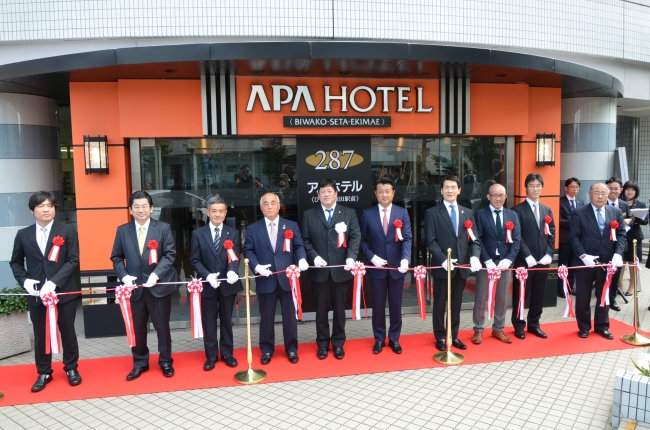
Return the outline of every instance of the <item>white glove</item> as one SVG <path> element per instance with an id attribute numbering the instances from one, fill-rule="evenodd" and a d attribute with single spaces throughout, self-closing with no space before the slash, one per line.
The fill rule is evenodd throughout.
<path id="1" fill-rule="evenodd" d="M 271 268 L 271 264 L 264 265 L 260 265 L 258 264 L 255 268 L 255 272 L 263 276 L 267 277 L 271 275 L 272 273 L 269 269 L 270 266 Z"/>
<path id="2" fill-rule="evenodd" d="M 347 230 L 347 226 L 344 222 L 340 222 L 336 224 L 335 225 L 335 231 L 338 233 L 345 233 Z"/>
<path id="3" fill-rule="evenodd" d="M 379 267 L 385 266 L 387 263 L 387 261 L 381 258 L 377 255 L 374 255 L 371 260 L 371 262 L 374 266 Z M 350 269 L 345 269 L 348 270 Z"/>
<path id="4" fill-rule="evenodd" d="M 447 263 L 447 259 L 445 259 L 442 264 L 442 268 L 447 271 L 448 270 Z M 452 259 L 451 261 L 452 265 L 452 269 L 453 269 L 455 262 L 456 264 L 458 260 L 456 259 Z"/>
<path id="5" fill-rule="evenodd" d="M 502 261 L 501 259 L 497 267 L 500 269 L 508 269 L 512 265 L 512 261 L 508 259 L 503 259 Z"/>
<path id="6" fill-rule="evenodd" d="M 409 265 L 408 260 L 404 259 L 402 259 L 399 267 L 398 270 L 401 273 L 405 273 L 408 271 Z"/>
<path id="7" fill-rule="evenodd" d="M 314 266 L 319 267 L 325 267 L 327 266 L 327 262 L 319 256 L 317 256 L 314 260 Z"/>
<path id="8" fill-rule="evenodd" d="M 216 273 L 212 273 L 210 274 L 206 277 L 206 281 L 209 282 L 212 287 L 216 289 L 217 288 L 219 287 L 220 283 L 221 282 L 217 280 L 219 273 L 218 272 Z"/>
<path id="9" fill-rule="evenodd" d="M 344 267 L 344 270 L 350 271 L 352 267 L 355 263 L 355 260 L 348 258 L 347 260 L 346 258 L 346 263 Z"/>
<path id="10" fill-rule="evenodd" d="M 497 267 L 497 265 L 491 260 L 493 259 L 490 259 L 484 262 L 485 266 L 488 269 L 492 269 Z"/>
<path id="11" fill-rule="evenodd" d="M 620 254 L 614 254 L 611 261 L 614 266 L 617 267 L 622 267 L 623 265 L 623 263 L 622 258 Z M 47 286 L 47 283 L 44 285 Z"/>
<path id="12" fill-rule="evenodd" d="M 239 279 L 238 275 L 236 272 L 232 271 L 228 271 L 227 274 L 227 282 L 230 284 L 235 284 Z"/>
<path id="13" fill-rule="evenodd" d="M 478 257 L 471 257 L 470 260 L 470 268 L 471 272 L 476 272 L 480 270 L 481 270 L 482 266 Z"/>
<path id="14" fill-rule="evenodd" d="M 543 265 L 550 265 L 552 262 L 552 258 L 550 255 L 546 254 L 540 261 L 540 264 Z"/>
<path id="15" fill-rule="evenodd" d="M 47 280 L 40 291 L 40 295 L 41 299 L 45 294 L 51 293 L 55 291 L 56 285 L 52 282 Z"/>
<path id="16" fill-rule="evenodd" d="M 595 260 L 599 258 L 598 256 L 594 256 L 586 254 L 584 257 L 585 258 L 581 258 L 582 262 L 586 265 L 584 266 L 593 266 L 596 264 Z"/>
<path id="17" fill-rule="evenodd" d="M 304 259 L 300 259 L 298 263 L 298 266 L 301 271 L 305 271 L 309 269 L 309 265 L 305 259 L 303 258 Z"/>
<path id="18" fill-rule="evenodd" d="M 37 289 L 36 291 L 35 284 L 40 283 L 40 281 L 31 279 L 26 279 L 23 286 L 26 291 L 31 295 L 37 297 L 40 295 Z"/>
<path id="19" fill-rule="evenodd" d="M 135 282 L 137 279 L 137 277 L 129 275 L 126 275 L 126 276 L 122 278 L 122 283 L 126 286 L 135 286 Z"/>
<path id="20" fill-rule="evenodd" d="M 147 280 L 144 285 L 146 287 L 151 287 L 155 285 L 159 278 L 156 274 L 152 272 Z"/>
<path id="21" fill-rule="evenodd" d="M 529 268 L 530 268 L 536 265 L 537 263 L 534 257 L 533 258 L 532 255 L 527 257 L 526 258 L 525 260 Z"/>

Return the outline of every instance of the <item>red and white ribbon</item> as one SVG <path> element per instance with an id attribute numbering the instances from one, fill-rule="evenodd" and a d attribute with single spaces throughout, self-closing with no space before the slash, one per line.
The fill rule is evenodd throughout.
<path id="1" fill-rule="evenodd" d="M 48 260 L 51 261 L 58 262 L 58 258 L 60 251 L 61 245 L 62 247 L 65 241 L 61 236 L 55 236 L 52 241 L 53 245 L 48 256 Z"/>
<path id="2" fill-rule="evenodd" d="M 61 343 L 58 328 L 58 310 L 57 306 L 58 300 L 56 293 L 52 292 L 42 295 L 42 301 L 46 308 L 46 315 L 45 352 L 46 354 L 55 353 L 61 353 Z"/>
<path id="3" fill-rule="evenodd" d="M 293 231 L 291 230 L 287 230 L 284 234 L 284 241 L 283 252 L 291 252 L 292 249 L 291 244 L 291 240 L 293 237 Z"/>
<path id="4" fill-rule="evenodd" d="M 547 214 L 544 218 L 544 232 L 546 236 L 550 235 L 550 223 L 552 222 L 552 218 L 548 215 Z"/>
<path id="5" fill-rule="evenodd" d="M 489 282 L 488 287 L 488 299 L 487 303 L 488 313 L 488 319 L 494 319 L 494 310 L 496 290 L 496 285 L 501 276 L 501 271 L 498 267 L 496 268 L 487 269 Z"/>
<path id="6" fill-rule="evenodd" d="M 393 224 L 395 228 L 395 242 L 402 241 L 403 241 L 402 230 L 402 228 L 403 224 L 401 220 L 395 220 Z"/>
<path id="7" fill-rule="evenodd" d="M 617 271 L 617 267 L 610 261 L 607 265 L 607 275 L 604 284 L 601 297 L 600 307 L 609 306 L 610 302 L 609 297 L 609 293 L 612 277 Z"/>
<path id="8" fill-rule="evenodd" d="M 426 303 L 424 285 L 424 280 L 426 277 L 426 270 L 424 266 L 420 265 L 414 268 L 414 275 L 416 282 L 416 288 L 418 303 L 419 313 L 419 317 L 424 320 L 426 320 Z"/>
<path id="9" fill-rule="evenodd" d="M 474 234 L 472 229 L 473 225 L 472 221 L 470 220 L 466 220 L 464 223 L 464 228 L 465 226 L 468 236 L 468 241 L 476 241 L 476 237 Z"/>
<path id="10" fill-rule="evenodd" d="M 558 269 L 558 274 L 559 278 L 563 280 L 563 288 L 566 299 L 566 304 L 565 311 L 563 315 L 564 318 L 576 318 L 573 307 L 571 295 L 567 278 L 568 278 L 568 269 L 565 265 L 561 265 Z"/>
<path id="11" fill-rule="evenodd" d="M 119 303 L 125 325 L 126 330 L 127 342 L 129 347 L 136 347 L 136 340 L 134 331 L 133 320 L 130 302 L 130 298 L 132 294 L 132 287 L 122 286 L 117 286 L 115 289 L 115 297 Z"/>
<path id="12" fill-rule="evenodd" d="M 365 299 L 363 291 L 363 277 L 366 272 L 365 265 L 362 263 L 357 261 L 351 268 L 351 272 L 354 277 L 354 283 L 352 291 L 352 320 L 361 320 L 360 310 L 361 302 L 363 301 L 364 308 L 366 312 L 366 318 L 368 317 L 368 313 L 367 308 L 365 303 Z"/>
<path id="13" fill-rule="evenodd" d="M 227 252 L 228 258 L 228 263 L 230 263 L 233 261 L 238 261 L 239 259 L 233 249 L 234 245 L 233 241 L 229 239 L 225 241 L 223 245 Z"/>
<path id="14" fill-rule="evenodd" d="M 346 235 L 346 233 L 344 232 L 339 232 L 338 235 L 337 243 L 337 247 L 340 248 L 342 247 L 347 248 Z"/>
<path id="15" fill-rule="evenodd" d="M 296 312 L 296 319 L 301 321 L 303 317 L 302 306 L 302 301 L 300 284 L 299 279 L 301 270 L 296 265 L 292 265 L 286 268 L 286 275 L 290 282 L 292 294 L 294 305 Z"/>
<path id="16" fill-rule="evenodd" d="M 149 257 L 149 265 L 156 264 L 158 264 L 157 251 L 158 246 L 158 242 L 155 240 L 150 240 L 147 245 L 150 250 Z"/>
<path id="17" fill-rule="evenodd" d="M 509 221 L 505 223 L 506 233 L 506 243 L 508 243 L 512 244 L 513 242 L 512 235 L 512 231 L 514 228 L 514 223 L 513 223 Z"/>
<path id="18" fill-rule="evenodd" d="M 616 231 L 619 227 L 619 223 L 616 221 L 612 221 L 610 224 L 610 240 L 615 241 L 617 241 L 616 232 Z"/>
<path id="19" fill-rule="evenodd" d="M 525 305 L 525 285 L 528 274 L 527 273 L 527 269 L 523 267 L 516 268 L 516 277 L 520 283 L 519 298 L 519 302 L 517 305 L 517 316 L 520 320 L 525 321 L 524 311 Z"/>
<path id="20" fill-rule="evenodd" d="M 200 278 L 198 279 L 193 278 L 187 285 L 187 291 L 190 295 L 190 310 L 192 337 L 195 338 L 203 338 L 203 331 L 201 307 L 201 293 L 203 289 L 203 286 Z"/>

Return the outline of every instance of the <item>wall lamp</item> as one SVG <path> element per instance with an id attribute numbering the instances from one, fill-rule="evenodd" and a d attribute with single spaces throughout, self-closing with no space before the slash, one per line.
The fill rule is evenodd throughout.
<path id="1" fill-rule="evenodd" d="M 536 166 L 555 166 L 555 134 L 536 134 Z"/>
<path id="2" fill-rule="evenodd" d="M 109 172 L 108 165 L 108 151 L 107 136 L 84 136 L 84 145 L 85 167 L 86 174 L 98 173 L 103 174 Z"/>

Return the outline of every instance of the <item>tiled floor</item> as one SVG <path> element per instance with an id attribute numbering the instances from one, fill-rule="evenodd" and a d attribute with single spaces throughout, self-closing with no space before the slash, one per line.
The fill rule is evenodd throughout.
<path id="1" fill-rule="evenodd" d="M 416 370 L 225 388 L 173 392 L 0 408 L 0 429 L 115 428 L 161 429 L 194 428 L 272 429 L 277 428 L 337 429 L 342 428 L 369 429 L 407 428 L 446 429 L 612 429 L 610 415 L 614 375 L 618 369 L 634 370 L 630 360 L 639 350 L 627 350 L 453 367 Z M 84 339 L 80 313 L 77 319 L 81 358 L 128 355 L 125 338 Z M 172 331 L 174 351 L 202 350 L 202 341 L 192 339 L 188 330 Z M 650 295 L 650 269 L 642 272 L 644 290 L 640 295 L 640 319 L 642 330 L 650 330 L 650 318 L 645 318 Z M 404 316 L 403 333 L 431 333 L 431 320 L 423 321 L 411 313 Z M 371 337 L 371 320 L 347 321 L 346 330 L 349 338 Z M 565 301 L 555 308 L 545 308 L 541 323 L 561 321 Z M 310 342 L 315 339 L 315 324 L 309 322 L 299 325 L 299 339 Z M 33 363 L 32 352 L 1 360 L 0 365 Z M 632 305 L 623 304 L 621 313 L 610 312 L 610 316 L 631 324 L 633 316 Z M 235 327 L 235 347 L 246 346 L 244 324 Z M 461 311 L 461 329 L 471 329 L 471 311 Z M 650 428 L 647 424 L 623 421 L 619 428 Z M 252 332 L 254 346 L 259 333 L 254 324 Z M 149 336 L 149 346 L 155 350 L 155 336 Z M 277 343 L 282 343 L 281 330 L 276 329 Z"/>

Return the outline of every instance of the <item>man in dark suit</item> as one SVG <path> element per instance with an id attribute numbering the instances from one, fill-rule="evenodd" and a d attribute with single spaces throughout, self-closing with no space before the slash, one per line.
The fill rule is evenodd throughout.
<path id="1" fill-rule="evenodd" d="M 576 197 L 580 189 L 580 182 L 578 178 L 571 177 L 565 181 L 565 196 L 560 197 L 560 243 L 558 253 L 558 266 L 562 265 L 571 266 L 574 256 L 570 236 L 570 228 L 572 215 L 577 208 L 584 205 L 584 201 Z M 558 297 L 565 298 L 562 279 L 558 277 L 557 284 L 557 293 Z M 574 283 L 573 279 L 576 271 L 569 271 L 568 281 L 571 291 L 574 291 Z"/>
<path id="2" fill-rule="evenodd" d="M 457 205 L 457 199 L 461 191 L 460 179 L 456 176 L 450 175 L 443 179 L 441 190 L 443 197 L 443 203 L 427 210 L 425 214 L 425 235 L 433 266 L 442 266 L 442 268 L 430 270 L 434 279 L 433 322 L 433 328 L 436 341 L 436 348 L 441 351 L 446 350 L 446 335 L 445 312 L 447 308 L 448 293 L 447 278 L 447 249 L 451 249 L 452 263 L 465 264 L 469 263 L 472 273 L 481 269 L 479 241 L 476 237 L 475 222 L 473 213 L 470 209 Z M 469 272 L 465 269 L 452 268 L 452 274 L 451 319 L 452 323 L 452 343 L 455 348 L 466 349 L 466 345 L 458 339 L 458 334 L 463 291 Z M 473 239 L 468 233 L 466 221 L 471 221 Z"/>
<path id="3" fill-rule="evenodd" d="M 34 334 L 34 353 L 38 377 L 30 391 L 35 392 L 43 390 L 48 383 L 52 381 L 52 354 L 46 354 L 46 308 L 39 298 L 48 293 L 72 293 L 81 291 L 74 275 L 79 265 L 79 250 L 77 233 L 74 227 L 54 220 L 58 203 L 54 194 L 50 192 L 42 191 L 33 194 L 28 201 L 29 208 L 35 218 L 36 223 L 17 231 L 10 264 L 15 280 L 30 294 L 27 298 Z M 57 295 L 58 326 L 61 337 L 64 368 L 70 385 L 75 386 L 81 383 L 82 379 L 77 370 L 79 355 L 78 344 L 74 325 L 79 294 Z M 62 244 L 56 246 L 53 242 L 55 238 L 63 240 Z M 36 287 L 39 282 L 42 286 L 40 293 Z"/>
<path id="4" fill-rule="evenodd" d="M 382 351 L 386 338 L 386 329 L 385 310 L 387 297 L 389 307 L 390 323 L 388 334 L 388 344 L 395 353 L 402 354 L 402 348 L 398 341 L 400 336 L 402 324 L 401 308 L 404 281 L 411 257 L 412 235 L 410 220 L 406 209 L 392 204 L 395 193 L 395 186 L 391 178 L 381 178 L 375 184 L 375 194 L 379 204 L 364 211 L 360 221 L 361 239 L 360 250 L 375 267 L 398 266 L 398 270 L 387 270 L 371 269 L 366 272 L 372 288 L 372 325 L 375 342 L 372 353 L 378 354 Z M 397 235 L 397 229 L 394 224 L 398 219 L 401 223 L 400 235 Z"/>
<path id="5" fill-rule="evenodd" d="M 300 270 L 304 271 L 309 268 L 301 235 L 297 223 L 283 218 L 279 217 L 280 203 L 278 195 L 271 193 L 266 193 L 261 197 L 260 204 L 264 218 L 252 224 L 247 228 L 244 249 L 245 256 L 256 273 L 263 276 L 256 278 L 256 290 L 259 303 L 260 320 L 259 331 L 259 343 L 262 354 L 261 361 L 263 365 L 270 363 L 274 351 L 275 343 L 274 325 L 276 306 L 279 299 L 281 310 L 285 351 L 291 364 L 296 364 L 299 359 L 297 354 L 298 344 L 296 309 L 289 279 L 285 273 L 272 274 L 295 264 L 297 259 Z M 289 248 L 285 250 L 285 243 L 288 239 Z M 285 235 L 289 230 L 291 234 Z"/>
<path id="6" fill-rule="evenodd" d="M 118 226 L 110 259 L 113 263 L 114 271 L 126 286 L 144 285 L 144 288 L 134 288 L 130 297 L 136 345 L 132 350 L 134 369 L 125 377 L 129 381 L 136 379 L 144 372 L 149 370 L 149 351 L 147 344 L 148 321 L 150 317 L 158 338 L 159 364 L 165 377 L 170 377 L 174 375 L 170 332 L 171 294 L 179 289 L 179 284 L 167 284 L 157 285 L 158 280 L 162 283 L 180 282 L 180 278 L 173 266 L 176 253 L 170 224 L 152 219 L 153 203 L 151 196 L 145 191 L 137 191 L 129 198 L 129 210 L 135 221 Z M 155 262 L 151 253 L 155 249 Z"/>
<path id="7" fill-rule="evenodd" d="M 476 226 L 478 238 L 481 244 L 481 259 L 487 269 L 498 268 L 503 270 L 511 268 L 519 252 L 521 240 L 521 227 L 519 219 L 515 212 L 504 207 L 507 196 L 505 187 L 499 184 L 495 184 L 490 187 L 487 198 L 490 202 L 489 206 L 478 210 L 476 214 Z M 494 321 L 492 325 L 492 336 L 504 343 L 512 343 L 512 339 L 502 332 L 505 325 L 506 299 L 512 276 L 512 271 L 503 271 L 496 285 L 496 289 L 494 305 Z M 474 332 L 472 343 L 481 345 L 485 319 L 485 309 L 489 291 L 489 280 L 487 271 L 482 270 L 477 273 L 476 284 L 476 290 L 473 313 Z M 509 222 L 513 227 L 508 235 Z"/>
<path id="8" fill-rule="evenodd" d="M 220 349 L 222 359 L 227 366 L 234 367 L 238 365 L 237 361 L 233 356 L 233 345 L 232 314 L 237 293 L 243 291 L 243 287 L 238 275 L 239 259 L 233 259 L 229 262 L 228 252 L 224 247 L 225 242 L 230 240 L 233 244 L 232 250 L 238 258 L 241 245 L 239 231 L 224 224 L 227 213 L 227 203 L 220 196 L 212 196 L 206 202 L 206 214 L 210 221 L 206 226 L 194 230 L 192 234 L 190 261 L 192 266 L 200 278 L 205 279 L 201 297 L 201 311 L 204 336 L 204 347 L 206 355 L 204 370 L 208 371 L 213 370 L 218 359 Z M 220 274 L 226 274 L 227 280 L 226 284 L 217 279 Z M 220 323 L 218 334 L 217 319 Z"/>
<path id="9" fill-rule="evenodd" d="M 623 190 L 623 184 L 621 179 L 617 177 L 610 177 L 605 183 L 609 191 L 607 205 L 618 208 L 622 211 L 624 229 L 626 225 L 632 227 L 633 222 L 629 208 L 629 206 L 627 202 L 619 198 Z M 620 305 L 616 302 L 616 298 L 618 290 L 618 285 L 622 270 L 620 267 L 614 275 L 613 275 L 611 284 L 612 286 L 609 291 L 610 297 L 610 308 L 616 311 L 621 311 Z M 627 249 L 627 244 L 625 240 L 625 249 Z"/>
<path id="10" fill-rule="evenodd" d="M 601 183 L 592 185 L 589 193 L 591 204 L 577 208 L 572 218 L 571 229 L 571 239 L 575 255 L 572 266 L 593 266 L 599 262 L 605 263 L 611 261 L 617 268 L 623 265 L 622 255 L 625 250 L 626 239 L 622 211 L 617 208 L 607 204 L 607 196 L 609 192 L 607 185 Z M 576 318 L 579 330 L 578 335 L 582 338 L 588 338 L 591 327 L 591 317 L 590 310 L 591 292 L 594 287 L 597 301 L 594 317 L 594 331 L 610 341 L 615 338 L 609 331 L 609 323 L 608 308 L 600 305 L 601 296 L 607 273 L 600 266 L 589 269 L 582 269 L 576 270 L 576 303 L 575 308 Z M 616 242 L 610 239 L 611 221 L 617 221 Z M 616 284 L 612 283 L 609 289 L 616 288 Z"/>
<path id="11" fill-rule="evenodd" d="M 321 359 L 327 358 L 329 345 L 331 341 L 335 358 L 342 359 L 345 353 L 343 347 L 346 339 L 345 330 L 345 302 L 354 277 L 350 272 L 359 251 L 361 235 L 355 210 L 337 204 L 337 191 L 335 182 L 330 179 L 323 179 L 318 183 L 317 192 L 321 204 L 306 211 L 303 215 L 301 231 L 308 259 L 312 266 L 317 266 L 308 272 L 315 297 L 316 305 L 317 344 L 318 348 L 317 356 Z M 331 308 L 333 312 L 333 324 L 331 336 L 329 328 L 328 313 Z M 346 246 L 339 246 L 338 239 L 341 234 L 345 238 Z M 328 265 L 345 265 L 345 267 L 324 268 Z"/>
<path id="12" fill-rule="evenodd" d="M 555 226 L 552 212 L 550 208 L 539 201 L 544 185 L 543 177 L 536 173 L 529 173 L 525 179 L 527 197 L 525 201 L 513 207 L 520 220 L 522 241 L 518 255 L 515 261 L 515 267 L 542 268 L 548 268 L 552 261 L 555 241 Z M 525 287 L 526 295 L 530 298 L 527 318 L 528 332 L 546 340 L 547 336 L 541 329 L 539 321 L 543 310 L 543 304 L 548 274 L 546 270 L 528 271 Z M 519 318 L 514 311 L 511 318 L 515 331 L 515 337 L 525 339 L 524 329 L 527 322 Z M 517 306 L 519 299 L 519 288 L 514 287 L 513 292 L 513 307 Z M 545 222 L 547 215 L 550 219 L 550 224 Z"/>

